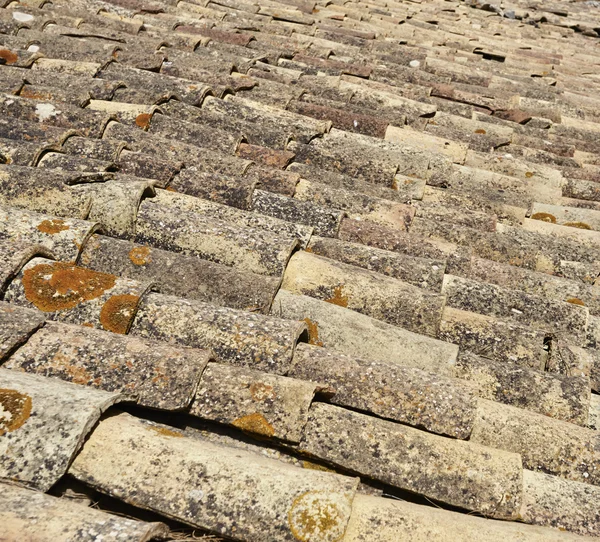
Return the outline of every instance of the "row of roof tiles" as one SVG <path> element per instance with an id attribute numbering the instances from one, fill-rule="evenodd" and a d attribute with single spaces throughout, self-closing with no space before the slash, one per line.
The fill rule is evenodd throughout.
<path id="1" fill-rule="evenodd" d="M 593 8 L 476 4 L 483 12 L 458 3 L 166 2 L 82 2 L 8 2 L 0 12 L 2 39 L 0 151 L 2 322 L 2 480 L 55 494 L 58 481 L 74 480 L 160 516 L 239 540 L 424 540 L 453 534 L 454 539 L 569 540 L 598 535 L 597 448 L 598 389 L 597 240 L 596 55 L 587 45 L 595 34 Z M 58 539 L 143 539 L 170 536 L 163 527 L 82 511 L 65 500 L 5 485 L 8 540 L 41 524 Z M 385 492 L 420 495 L 446 506 L 527 524 L 503 523 L 380 497 Z M 104 410 L 122 401 L 140 405 L 132 414 Z M 151 409 L 174 413 L 166 425 L 155 423 Z"/>

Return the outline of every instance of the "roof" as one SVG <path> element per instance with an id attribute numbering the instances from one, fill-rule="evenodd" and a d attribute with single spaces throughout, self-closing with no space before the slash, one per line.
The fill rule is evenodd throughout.
<path id="1" fill-rule="evenodd" d="M 598 2 L 323 0 L 0 0 L 0 540 L 129 541 L 200 539 L 321 542 L 564 541 L 600 540 L 600 145 L 600 11 Z"/>

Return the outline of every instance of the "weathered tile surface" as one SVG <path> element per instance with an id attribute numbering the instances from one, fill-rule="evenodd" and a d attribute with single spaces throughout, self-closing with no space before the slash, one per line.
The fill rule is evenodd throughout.
<path id="1" fill-rule="evenodd" d="M 274 375 L 240 367 L 211 363 L 207 367 L 203 374 L 190 413 L 203 418 L 232 425 L 246 432 L 296 442 L 300 440 L 307 421 L 309 408 L 318 385 L 302 380 Z"/>
<path id="2" fill-rule="evenodd" d="M 500 542 L 508 540 L 516 542 L 584 542 L 587 538 L 559 531 L 554 529 L 486 519 L 452 512 L 428 506 L 421 506 L 410 502 L 359 495 L 355 499 L 355 508 L 344 540 L 351 542 L 359 542 L 365 540 L 377 540 L 381 542 L 392 542 L 403 539 L 419 542 L 441 542 L 449 540 L 449 536 L 456 540 L 478 540 L 482 542 Z"/>
<path id="3" fill-rule="evenodd" d="M 99 539 L 109 542 L 143 542 L 152 538 L 166 536 L 169 532 L 165 525 L 158 523 L 147 523 L 111 514 L 64 499 L 43 494 L 43 493 L 6 484 L 0 484 L 0 520 L 2 524 L 2 537 L 6 540 L 79 540 L 83 542 L 92 542 Z"/>
<path id="4" fill-rule="evenodd" d="M 291 362 L 294 348 L 297 340 L 306 327 L 304 323 L 214 306 L 209 304 L 158 294 L 150 293 L 143 298 L 131 329 L 131 334 L 197 348 L 210 348 L 218 360 L 232 364 L 285 375 Z"/>
<path id="5" fill-rule="evenodd" d="M 272 307 L 272 315 L 284 318 L 304 321 L 307 325 L 310 344 L 327 348 L 347 355 L 356 356 L 364 359 L 396 363 L 403 366 L 414 367 L 445 375 L 452 375 L 458 352 L 457 346 L 403 329 L 340 306 L 302 295 L 294 295 L 282 289 L 278 292 Z"/>
<path id="6" fill-rule="evenodd" d="M 343 536 L 349 517 L 358 480 L 333 474 L 296 468 L 246 452 L 187 437 L 166 427 L 139 420 L 127 414 L 118 414 L 102 421 L 77 457 L 69 472 L 78 479 L 139 507 L 155 510 L 171 518 L 239 540 L 262 540 L 266 538 L 289 541 L 301 540 L 330 541 Z M 254 502 L 250 509 L 248 502 Z"/>
<path id="7" fill-rule="evenodd" d="M 38 376 L 0 368 L 0 480 L 17 483 L 47 492 L 66 472 L 76 453 L 104 410 L 125 397 L 121 394 L 100 391 Z"/>
<path id="8" fill-rule="evenodd" d="M 145 293 L 147 286 L 132 280 L 120 278 L 111 274 L 97 272 L 65 262 L 56 262 L 40 258 L 35 258 L 26 265 L 12 282 L 7 290 L 5 300 L 26 307 L 34 307 L 47 314 L 50 319 L 94 327 L 121 334 L 127 334 L 135 315 L 141 296 Z"/>
<path id="9" fill-rule="evenodd" d="M 210 351 L 174 347 L 163 343 L 72 325 L 49 321 L 45 327 L 33 335 L 26 344 L 13 354 L 4 367 L 54 378 L 111 392 L 120 392 L 135 396 L 139 404 L 145 407 L 168 410 L 185 410 L 191 403 L 203 370 L 211 357 Z"/>
<path id="10" fill-rule="evenodd" d="M 370 361 L 331 352 L 321 347 L 299 344 L 294 355 L 294 364 L 288 375 L 328 385 L 334 391 L 330 401 L 334 404 L 372 413 L 378 416 L 425 429 L 429 431 L 461 439 L 468 439 L 471 431 L 476 407 L 476 398 L 467 387 L 458 381 L 429 373 L 413 368 L 404 367 L 392 362 Z"/>
<path id="11" fill-rule="evenodd" d="M 501 451 L 471 442 L 459 441 L 430 434 L 402 425 L 316 402 L 311 408 L 309 423 L 300 447 L 312 455 L 374 479 L 453 505 L 483 513 L 489 516 L 504 519 L 517 519 L 522 496 L 522 476 L 521 459 L 518 454 Z"/>
<path id="12" fill-rule="evenodd" d="M 41 312 L 0 301 L 0 360 L 3 360 L 18 347 L 27 341 L 27 339 L 45 322 L 45 317 Z"/>

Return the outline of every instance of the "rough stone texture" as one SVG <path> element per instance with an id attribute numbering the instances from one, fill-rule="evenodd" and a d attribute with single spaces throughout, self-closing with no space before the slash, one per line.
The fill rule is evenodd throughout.
<path id="1" fill-rule="evenodd" d="M 131 330 L 131 334 L 197 348 L 211 348 L 218 360 L 236 365 L 278 374 L 286 374 L 291 362 L 296 342 L 305 329 L 304 323 L 230 309 L 217 307 L 202 302 L 185 300 L 166 295 L 150 293 L 143 298 Z"/>
<path id="2" fill-rule="evenodd" d="M 429 120 L 425 131 L 436 136 L 454 141 L 461 141 L 468 144 L 469 148 L 483 152 L 488 152 L 511 142 L 513 132 L 512 128 L 486 123 L 464 118 L 438 111 L 433 119 Z"/>
<path id="3" fill-rule="evenodd" d="M 126 175 L 143 178 L 151 179 L 155 181 L 155 186 L 161 188 L 165 188 L 177 173 L 182 169 L 183 165 L 180 161 L 174 160 L 165 160 L 152 155 L 139 152 L 134 152 L 124 149 L 120 154 L 117 163 L 120 172 Z"/>
<path id="4" fill-rule="evenodd" d="M 378 416 L 425 429 L 429 431 L 461 439 L 468 439 L 471 431 L 476 405 L 476 397 L 467 386 L 458 381 L 392 362 L 370 361 L 329 351 L 321 347 L 299 344 L 294 355 L 290 376 L 328 385 L 334 393 L 330 400 L 334 404 L 372 413 Z"/>
<path id="5" fill-rule="evenodd" d="M 518 178 L 489 171 L 485 168 L 477 169 L 466 166 L 454 166 L 450 170 L 442 169 L 436 171 L 429 180 L 429 184 L 436 186 L 446 186 L 450 192 L 467 193 L 474 200 L 478 199 L 490 200 L 498 204 L 510 206 L 527 208 L 534 200 L 549 203 L 558 203 L 562 195 L 559 183 L 541 182 L 533 177 Z"/>
<path id="6" fill-rule="evenodd" d="M 112 274 L 146 283 L 152 283 L 154 290 L 164 294 L 203 301 L 217 305 L 263 313 L 268 313 L 280 282 L 278 278 L 243 271 L 192 256 L 188 256 L 126 241 L 94 234 L 86 244 L 80 258 L 80 264 L 93 270 Z"/>
<path id="7" fill-rule="evenodd" d="M 574 481 L 600 485 L 600 445 L 598 432 L 539 414 L 506 405 L 485 400 L 480 400 L 474 427 L 470 441 L 521 454 L 525 468 L 559 476 Z"/>
<path id="8" fill-rule="evenodd" d="M 342 188 L 334 188 L 325 184 L 306 181 L 302 179 L 296 187 L 294 198 L 300 200 L 314 203 L 326 207 L 340 210 L 352 219 L 363 220 L 369 220 L 389 227 L 407 230 L 415 213 L 415 208 L 403 204 L 373 196 L 357 194 L 356 192 Z"/>
<path id="9" fill-rule="evenodd" d="M 23 267 L 28 261 L 37 256 L 41 256 L 47 258 L 54 258 L 54 254 L 41 245 L 32 244 L 27 241 L 13 241 L 0 237 L 0 295 L 3 295 L 5 291 Z"/>
<path id="10" fill-rule="evenodd" d="M 446 307 L 443 311 L 439 334 L 440 339 L 458 344 L 462 351 L 468 351 L 501 362 L 509 362 L 543 371 L 549 354 L 544 348 L 545 333 L 516 323 L 457 309 Z"/>
<path id="11" fill-rule="evenodd" d="M 451 189 L 444 188 L 448 182 L 446 177 L 439 178 L 434 175 L 430 181 L 435 186 L 426 186 L 423 192 L 423 204 L 415 205 L 420 208 L 417 214 L 426 220 L 417 221 L 413 224 L 416 229 L 430 229 L 432 233 L 436 231 L 429 223 L 439 218 L 453 224 L 477 229 L 483 231 L 496 231 L 498 218 L 507 223 L 519 225 L 525 217 L 527 212 L 526 208 L 494 200 L 470 190 L 464 192 Z"/>
<path id="12" fill-rule="evenodd" d="M 580 345 L 585 342 L 589 312 L 587 308 L 571 303 L 549 300 L 544 297 L 523 292 L 519 290 L 501 287 L 487 283 L 462 278 L 445 274 L 442 291 L 447 297 L 447 302 L 449 306 L 460 309 L 503 319 L 513 320 L 540 330 L 558 334 Z"/>
<path id="13" fill-rule="evenodd" d="M 339 202 L 344 201 L 346 205 L 355 206 L 353 202 L 348 200 L 348 192 L 353 193 L 354 197 L 361 201 L 361 194 L 372 197 L 399 203 L 406 203 L 414 199 L 421 199 L 426 181 L 397 175 L 390 188 L 379 184 L 370 183 L 348 175 L 322 169 L 305 163 L 294 162 L 288 166 L 287 170 L 298 174 L 311 184 L 304 184 L 305 194 L 311 193 L 314 197 L 323 198 L 327 202 L 331 197 L 333 201 Z M 304 197 L 300 193 L 298 197 Z"/>
<path id="14" fill-rule="evenodd" d="M 570 302 L 588 307 L 591 314 L 600 314 L 600 297 L 591 284 L 584 284 L 585 277 L 564 277 L 566 273 L 562 272 L 563 277 L 537 272 L 511 265 L 474 257 L 471 261 L 471 266 L 469 276 L 475 280 L 484 281 L 508 288 L 518 285 L 520 291 L 554 300 Z"/>
<path id="15" fill-rule="evenodd" d="M 204 215 L 191 211 L 164 206 L 151 200 L 145 200 L 140 207 L 137 220 L 135 242 L 142 244 L 148 244 L 158 248 L 191 254 L 218 263 L 233 267 L 242 271 L 268 275 L 280 276 L 283 272 L 290 256 L 297 243 L 296 239 L 271 233 L 263 229 L 253 228 Z"/>
<path id="16" fill-rule="evenodd" d="M 307 246 L 306 251 L 323 257 L 359 267 L 398 279 L 421 288 L 437 292 L 441 291 L 442 282 L 445 268 L 445 261 L 414 257 L 400 253 L 383 250 L 357 243 L 351 243 L 338 240 L 313 236 Z"/>
<path id="17" fill-rule="evenodd" d="M 104 392 L 38 376 L 0 368 L 0 479 L 28 486 L 46 492 L 65 474 L 73 458 L 83 443 L 84 439 L 106 409 L 124 397 L 120 394 Z"/>
<path id="18" fill-rule="evenodd" d="M 145 201 L 149 204 L 154 203 L 174 209 L 175 212 L 186 211 L 204 215 L 250 229 L 266 230 L 280 237 L 290 237 L 297 238 L 303 247 L 307 244 L 314 229 L 308 226 L 294 223 L 253 212 L 246 211 L 200 198 L 193 197 L 168 191 L 157 190 L 156 197 Z"/>
<path id="19" fill-rule="evenodd" d="M 353 310 L 392 324 L 417 332 L 434 336 L 437 332 L 445 299 L 444 296 L 429 293 L 404 282 L 346 264 L 301 251 L 294 254 L 290 260 L 284 274 L 282 288 L 293 293 L 307 295 Z"/>
<path id="20" fill-rule="evenodd" d="M 540 220 L 551 223 L 587 230 L 600 230 L 600 212 L 595 210 L 582 208 L 559 205 L 550 205 L 538 203 L 534 203 L 531 210 L 531 219 Z"/>
<path id="21" fill-rule="evenodd" d="M 47 314 L 49 319 L 89 326 L 122 334 L 127 333 L 135 315 L 140 298 L 148 287 L 132 280 L 117 277 L 111 274 L 100 273 L 65 262 L 56 262 L 41 258 L 33 258 L 11 283 L 6 292 L 5 300 L 25 307 L 35 307 Z"/>
<path id="22" fill-rule="evenodd" d="M 375 361 L 391 362 L 403 366 L 419 368 L 425 371 L 452 376 L 458 352 L 457 346 L 400 328 L 340 306 L 302 295 L 295 295 L 285 290 L 280 290 L 274 300 L 271 313 L 279 317 L 304 321 L 308 327 L 309 343 L 345 354 Z"/>
<path id="23" fill-rule="evenodd" d="M 129 88 L 144 89 L 152 101 L 139 102 L 149 105 L 156 103 L 165 97 L 176 96 L 191 105 L 199 105 L 208 91 L 208 87 L 202 84 L 187 80 L 125 66 L 116 62 L 112 62 L 100 71 L 99 78 L 111 81 L 123 81 Z"/>
<path id="24" fill-rule="evenodd" d="M 135 396 L 139 404 L 146 407 L 167 410 L 184 410 L 191 404 L 202 372 L 211 357 L 211 351 L 175 347 L 162 343 L 129 336 L 122 336 L 80 326 L 50 322 L 40 330 L 5 363 L 3 367 L 55 378 L 112 392 L 120 392 Z"/>
<path id="25" fill-rule="evenodd" d="M 261 190 L 255 190 L 252 199 L 252 209 L 258 213 L 277 218 L 293 223 L 297 223 L 312 227 L 317 235 L 329 237 L 337 237 L 341 222 L 344 216 L 343 212 L 316 204 L 311 201 L 304 201 Z"/>
<path id="26" fill-rule="evenodd" d="M 480 397 L 514 406 L 580 425 L 587 426 L 590 404 L 590 380 L 584 376 L 569 376 L 538 371 L 511 363 L 483 358 L 468 352 L 459 355 L 456 367 L 456 376 L 473 383 Z"/>
<path id="27" fill-rule="evenodd" d="M 19 243 L 24 242 L 45 247 L 49 251 L 59 260 L 73 262 L 77 259 L 80 250 L 88 238 L 97 227 L 96 223 L 73 219 L 63 219 L 48 215 L 43 215 L 12 207 L 0 207 L 0 237 L 8 241 Z"/>
<path id="28" fill-rule="evenodd" d="M 0 138 L 0 163 L 7 164 L 13 164 L 19 166 L 33 166 L 38 162 L 39 158 L 45 152 L 57 148 L 53 145 L 48 146 L 43 143 L 41 144 L 34 142 L 27 142 L 9 139 Z"/>
<path id="29" fill-rule="evenodd" d="M 373 539 L 375 535 L 378 542 L 395 542 L 399 540 L 409 540 L 413 542 L 448 542 L 452 540 L 476 540 L 481 542 L 584 542 L 590 539 L 548 528 L 491 520 L 397 500 L 379 498 L 371 496 L 357 495 L 354 500 L 353 511 L 344 540 L 346 542 L 360 542 Z"/>
<path id="30" fill-rule="evenodd" d="M 153 114 L 149 127 L 149 133 L 158 135 L 169 140 L 174 140 L 204 148 L 208 148 L 226 154 L 233 154 L 237 148 L 242 136 L 237 137 L 227 132 L 213 128 L 208 128 L 192 123 L 177 119 L 173 119 L 168 116 L 160 114 Z"/>
<path id="31" fill-rule="evenodd" d="M 86 110 L 103 112 L 109 114 L 112 119 L 124 123 L 131 123 L 142 124 L 142 119 L 151 117 L 156 108 L 152 106 L 126 103 L 115 101 L 91 100 Z"/>
<path id="32" fill-rule="evenodd" d="M 136 225 L 137 213 L 144 194 L 153 194 L 153 188 L 151 183 L 147 181 L 136 181 L 120 179 L 103 183 L 94 183 L 79 185 L 73 188 L 90 197 L 92 203 L 88 218 L 101 224 L 104 232 L 115 237 L 130 238 L 134 235 Z"/>
<path id="33" fill-rule="evenodd" d="M 20 346 L 25 343 L 28 339 L 38 328 L 42 326 L 45 320 L 43 314 L 38 311 L 21 307 L 0 301 L 0 362 L 7 357 Z"/>
<path id="34" fill-rule="evenodd" d="M 475 443 L 450 439 L 426 433 L 413 428 L 320 403 L 316 403 L 311 407 L 309 421 L 300 448 L 309 454 L 366 476 L 406 490 L 412 491 L 433 499 L 502 519 L 516 519 L 521 505 L 522 477 L 521 459 L 518 455 L 482 446 Z"/>
<path id="35" fill-rule="evenodd" d="M 92 202 L 89 197 L 77 197 L 67 183 L 77 175 L 64 172 L 49 171 L 42 169 L 25 167 L 0 165 L 0 205 L 17 207 L 40 213 L 45 213 L 56 216 L 83 219 L 87 217 Z"/>
<path id="36" fill-rule="evenodd" d="M 305 116 L 326 121 L 331 121 L 335 128 L 349 132 L 354 132 L 378 138 L 384 138 L 388 125 L 388 121 L 384 118 L 362 113 L 355 111 L 355 106 L 348 107 L 346 103 L 344 109 L 304 102 L 300 101 L 292 100 L 288 106 L 288 109 Z"/>
<path id="37" fill-rule="evenodd" d="M 63 145 L 61 150 L 67 154 L 100 160 L 109 162 L 113 162 L 117 161 L 122 151 L 126 146 L 123 141 L 112 141 L 103 139 L 101 140 L 74 136 L 68 139 Z"/>
<path id="38" fill-rule="evenodd" d="M 109 116 L 89 109 L 84 110 L 65 103 L 57 106 L 49 102 L 22 98 L 17 96 L 2 96 L 0 100 L 0 111 L 3 117 L 17 119 L 21 121 L 28 121 L 65 129 L 74 129 L 86 137 L 100 138 Z"/>
<path id="39" fill-rule="evenodd" d="M 25 120 L 20 121 L 10 118 L 2 117 L 0 120 L 0 136 L 4 139 L 22 140 L 37 143 L 44 146 L 58 147 L 68 138 L 73 135 L 76 135 L 77 131 L 62 128 L 44 125 L 34 122 L 29 122 Z"/>
<path id="40" fill-rule="evenodd" d="M 310 540 L 317 542 L 332 542 L 341 538 L 345 532 L 358 480 L 334 474 L 297 468 L 248 452 L 186 437 L 168 427 L 137 420 L 126 413 L 106 418 L 92 434 L 70 469 L 70 474 L 101 491 L 108 493 L 136 506 L 157 511 L 166 516 L 237 540 L 260 541 L 267 539 L 287 541 Z M 248 502 L 254 502 L 250 509 Z"/>
<path id="41" fill-rule="evenodd" d="M 537 233 L 549 237 L 567 242 L 573 241 L 581 244 L 590 246 L 597 250 L 598 244 L 600 240 L 600 232 L 596 230 L 566 226 L 540 220 L 529 219 L 525 219 L 522 226 L 525 231 Z"/>
<path id="42" fill-rule="evenodd" d="M 61 170 L 70 172 L 93 173 L 108 173 L 113 171 L 117 168 L 113 162 L 91 158 L 79 155 L 64 154 L 59 152 L 46 152 L 36 163 L 38 168 Z"/>
<path id="43" fill-rule="evenodd" d="M 300 180 L 300 175 L 292 171 L 285 170 L 279 170 L 258 164 L 252 164 L 248 169 L 247 176 L 253 179 L 257 182 L 256 186 L 260 189 L 290 197 L 293 197 L 298 183 Z"/>
<path id="44" fill-rule="evenodd" d="M 251 162 L 234 156 L 230 156 L 208 149 L 167 139 L 156 135 L 145 132 L 136 127 L 128 126 L 113 121 L 106 129 L 103 137 L 105 142 L 125 141 L 131 150 L 142 153 L 160 157 L 167 160 L 182 162 L 187 166 L 195 166 L 201 171 L 234 175 L 240 175 L 247 169 Z"/>
<path id="45" fill-rule="evenodd" d="M 468 205 L 462 205 L 460 201 L 452 201 L 446 191 L 428 187 L 421 202 L 416 202 L 415 206 L 417 210 L 414 225 L 421 235 L 427 234 L 430 225 L 437 221 L 444 221 L 444 222 L 475 229 L 492 232 L 496 230 L 497 216 L 486 209 L 484 213 L 478 210 L 472 210 L 472 206 Z M 432 228 L 431 233 L 435 233 L 436 230 Z M 440 192 L 442 193 L 441 197 L 437 197 Z"/>
<path id="46" fill-rule="evenodd" d="M 588 422 L 588 427 L 593 429 L 600 430 L 600 396 L 592 394 L 590 401 L 589 417 Z"/>
<path id="47" fill-rule="evenodd" d="M 388 227 L 366 220 L 356 220 L 347 218 L 342 221 L 339 236 L 341 240 L 367 245 L 385 250 L 403 253 L 411 256 L 438 259 L 445 259 L 456 249 L 456 245 L 437 241 Z"/>
<path id="48" fill-rule="evenodd" d="M 288 149 L 296 154 L 295 160 L 359 178 L 363 180 L 391 187 L 396 173 L 423 177 L 429 165 L 430 157 L 427 152 L 383 141 L 379 139 L 359 134 L 353 134 L 333 129 L 322 138 L 313 140 L 309 145 L 302 145 L 295 143 L 288 145 Z"/>
<path id="49" fill-rule="evenodd" d="M 560 530 L 573 532 L 585 537 L 600 536 L 600 513 L 597 505 L 600 498 L 600 488 L 542 473 L 524 470 L 523 475 L 523 501 L 520 515 L 524 522 L 552 527 Z"/>
<path id="50" fill-rule="evenodd" d="M 600 261 L 600 250 L 596 247 L 590 245 L 577 238 L 578 232 L 585 232 L 584 230 L 564 228 L 575 232 L 575 238 L 566 239 L 503 224 L 498 224 L 496 234 L 478 238 L 471 238 L 470 242 L 473 246 L 475 254 L 481 257 L 546 273 L 557 273 L 561 268 L 561 262 L 568 261 L 583 264 L 589 264 Z M 545 226 L 553 226 L 540 221 L 528 221 Z"/>
<path id="51" fill-rule="evenodd" d="M 29 540 L 33 541 L 54 540 L 94 542 L 100 539 L 106 542 L 145 542 L 168 535 L 169 530 L 164 524 L 143 522 L 111 514 L 64 499 L 54 497 L 35 491 L 5 484 L 0 484 L 0 521 L 2 525 L 2 537 L 8 540 Z"/>
<path id="52" fill-rule="evenodd" d="M 198 172 L 191 168 L 186 168 L 177 175 L 170 184 L 169 188 L 175 191 L 224 204 L 241 209 L 248 210 L 252 208 L 252 197 L 257 184 L 256 179 L 225 176 L 218 174 L 212 174 L 205 172 Z"/>
<path id="53" fill-rule="evenodd" d="M 299 442 L 308 418 L 308 413 L 317 385 L 312 383 L 244 368 L 212 363 L 207 366 L 202 376 L 191 410 L 191 414 L 207 419 L 231 425 L 244 431 L 266 437 L 272 437 L 293 442 Z"/>
<path id="54" fill-rule="evenodd" d="M 329 130 L 330 123 L 311 119 L 256 102 L 244 99 L 240 96 L 233 96 L 229 95 L 225 100 L 209 97 L 203 102 L 202 115 L 210 114 L 214 120 L 225 123 L 230 129 L 235 128 L 235 132 L 243 133 L 251 144 L 279 149 L 283 149 L 290 138 L 303 143 L 307 143 L 314 138 L 321 135 Z"/>
<path id="55" fill-rule="evenodd" d="M 451 159 L 454 163 L 461 164 L 465 161 L 468 147 L 467 145 L 414 130 L 389 125 L 385 133 L 385 140 L 395 143 L 409 145 L 413 147 L 434 153 L 439 153 L 444 155 Z"/>

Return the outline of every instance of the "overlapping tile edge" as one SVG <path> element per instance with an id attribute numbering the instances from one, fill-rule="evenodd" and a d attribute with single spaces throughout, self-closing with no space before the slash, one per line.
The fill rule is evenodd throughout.
<path id="1" fill-rule="evenodd" d="M 142 522 L 143 513 L 236 540 L 578 540 L 600 537 L 600 345 L 600 184 L 598 102 L 600 12 L 596 2 L 549 3 L 457 1 L 176 0 L 139 2 L 134 0 L 0 1 L 0 502 L 1 541 L 27 535 L 45 540 L 148 540 L 174 537 L 163 524 Z M 131 521 L 57 497 L 60 485 L 80 483 L 134 507 Z"/>

